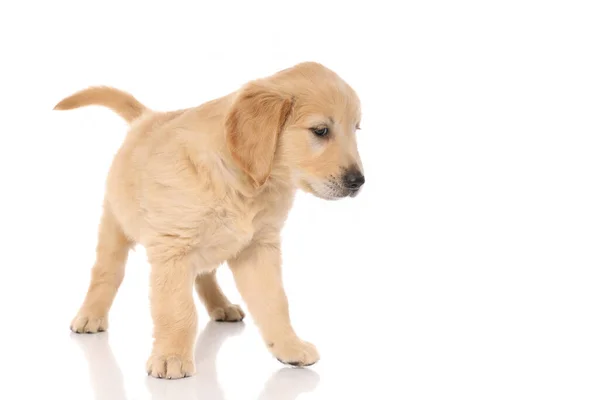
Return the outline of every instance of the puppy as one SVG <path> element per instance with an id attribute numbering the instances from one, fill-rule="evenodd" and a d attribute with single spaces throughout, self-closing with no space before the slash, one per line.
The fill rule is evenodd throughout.
<path id="1" fill-rule="evenodd" d="M 237 286 L 270 352 L 281 362 L 297 366 L 310 366 L 320 359 L 315 346 L 299 338 L 291 325 L 287 298 L 282 285 L 280 234 L 297 189 L 330 200 L 356 196 L 365 181 L 356 141 L 361 115 L 359 98 L 353 89 L 334 72 L 318 63 L 306 62 L 247 83 L 235 92 L 193 108 L 164 112 L 150 110 L 128 93 L 109 87 L 92 87 L 76 93 L 57 104 L 54 109 L 63 110 L 92 105 L 107 106 L 129 122 L 130 129 L 110 168 L 107 179 L 95 261 L 87 294 L 71 326 L 72 332 L 92 333 L 107 330 L 109 310 L 122 281 L 129 250 L 137 243 L 145 247 L 151 267 L 150 297 L 153 326 L 153 348 L 147 364 L 147 372 L 154 377 L 174 379 L 192 375 L 195 371 L 193 356 L 197 319 L 193 296 L 194 288 L 212 319 L 219 321 L 241 321 L 245 315 L 240 307 L 229 302 L 216 281 L 215 269 L 227 261 Z"/>

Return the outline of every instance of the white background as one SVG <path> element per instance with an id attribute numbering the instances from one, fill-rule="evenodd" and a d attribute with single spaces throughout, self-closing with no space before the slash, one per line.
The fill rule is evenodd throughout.
<path id="1" fill-rule="evenodd" d="M 346 399 L 353 395 L 366 399 L 597 399 L 600 394 L 600 14 L 597 1 L 572 1 L 256 2 L 234 3 L 213 1 L 167 2 L 52 1 L 3 2 L 0 11 L 1 250 L 0 309 L 0 398 L 123 399 Z M 300 193 L 284 232 L 284 277 L 294 324 L 300 335 L 318 345 L 322 361 L 307 370 L 283 368 L 265 349 L 250 318 L 242 326 L 209 324 L 199 337 L 196 377 L 170 382 L 146 378 L 144 367 L 152 343 L 147 294 L 149 268 L 142 248 L 131 255 L 123 284 L 112 309 L 108 334 L 75 336 L 67 329 L 86 291 L 94 252 L 105 174 L 126 132 L 126 124 L 107 109 L 93 108 L 64 112 L 50 111 L 58 100 L 88 85 L 107 84 L 129 91 L 151 108 L 166 110 L 193 106 L 236 89 L 242 83 L 306 60 L 319 61 L 337 72 L 356 89 L 362 99 L 364 114 L 359 140 L 367 182 L 360 197 L 330 203 Z M 222 267 L 218 276 L 229 297 L 239 303 L 229 270 Z M 209 319 L 199 308 L 201 330 Z"/>

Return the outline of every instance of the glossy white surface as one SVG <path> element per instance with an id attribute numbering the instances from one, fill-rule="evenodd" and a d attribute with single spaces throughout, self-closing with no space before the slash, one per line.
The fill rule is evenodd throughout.
<path id="1" fill-rule="evenodd" d="M 45 2 L 3 2 L 0 6 L 0 135 L 0 240 L 0 399 L 223 399 L 227 400 L 440 399 L 549 399 L 588 400 L 600 398 L 600 117 L 600 31 L 598 1 L 549 1 L 289 2 L 189 2 L 105 1 L 98 3 L 58 0 Z M 284 278 L 294 326 L 301 337 L 318 345 L 322 361 L 307 369 L 285 368 L 268 354 L 250 318 L 242 325 L 212 325 L 200 307 L 196 377 L 178 381 L 161 381 L 146 377 L 144 367 L 151 348 L 151 324 L 148 307 L 148 268 L 143 248 L 131 254 L 123 284 L 111 312 L 109 332 L 95 336 L 70 334 L 68 327 L 87 289 L 107 168 L 125 133 L 125 124 L 109 111 L 95 108 L 59 113 L 50 111 L 59 99 L 91 84 L 106 84 L 128 90 L 153 109 L 188 107 L 231 91 L 243 82 L 305 60 L 318 60 L 340 73 L 361 95 L 364 116 L 358 138 L 366 176 L 364 191 L 355 199 L 328 203 L 300 193 L 284 231 Z M 226 267 L 218 273 L 229 299 L 241 302 Z"/>

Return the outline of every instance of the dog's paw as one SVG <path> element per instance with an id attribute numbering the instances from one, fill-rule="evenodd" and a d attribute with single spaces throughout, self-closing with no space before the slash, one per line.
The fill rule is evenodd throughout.
<path id="1" fill-rule="evenodd" d="M 222 322 L 236 322 L 244 320 L 245 314 L 239 305 L 231 304 L 224 307 L 218 307 L 210 311 L 210 316 L 212 320 Z"/>
<path id="2" fill-rule="evenodd" d="M 76 333 L 94 333 L 106 331 L 108 327 L 108 319 L 106 315 L 94 315 L 90 313 L 80 312 L 72 321 L 70 325 L 71 330 Z"/>
<path id="3" fill-rule="evenodd" d="M 315 346 L 308 342 L 297 339 L 292 339 L 274 343 L 269 346 L 272 354 L 281 362 L 289 365 L 303 367 L 315 364 L 320 359 L 319 354 Z"/>
<path id="4" fill-rule="evenodd" d="M 178 355 L 153 355 L 147 360 L 146 368 L 148 375 L 158 378 L 171 379 L 177 379 L 192 376 L 195 372 L 195 366 L 193 360 L 182 357 Z"/>

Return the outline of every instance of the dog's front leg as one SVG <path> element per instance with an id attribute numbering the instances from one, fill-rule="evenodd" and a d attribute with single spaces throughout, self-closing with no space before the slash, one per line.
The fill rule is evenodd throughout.
<path id="1" fill-rule="evenodd" d="M 154 340 L 152 353 L 147 363 L 148 374 L 160 378 L 175 379 L 193 375 L 195 371 L 193 355 L 193 348 L 197 325 L 197 316 L 193 296 L 193 288 L 195 275 L 190 262 L 185 256 L 173 255 L 173 250 L 168 250 L 153 248 L 149 251 L 151 267 L 151 280 L 150 295 L 151 311 L 154 327 Z"/>
<path id="2" fill-rule="evenodd" d="M 296 334 L 291 325 L 287 299 L 283 286 L 281 271 L 281 255 L 279 238 L 275 240 L 265 240 L 253 243 L 239 254 L 235 259 L 229 260 L 229 265 L 233 273 L 236 284 L 271 353 L 280 361 L 287 364 L 299 366 L 306 366 L 311 365 L 318 361 L 319 355 L 314 345 L 300 339 Z"/>

